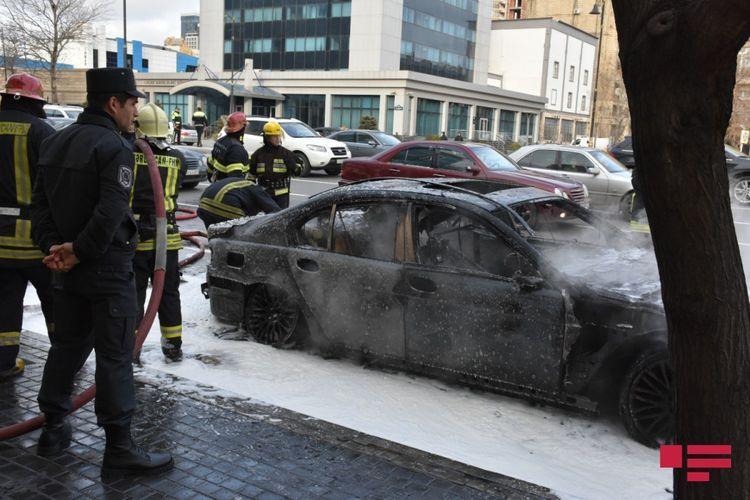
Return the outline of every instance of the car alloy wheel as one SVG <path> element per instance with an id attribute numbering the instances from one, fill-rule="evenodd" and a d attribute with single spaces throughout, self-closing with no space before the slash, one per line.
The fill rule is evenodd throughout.
<path id="1" fill-rule="evenodd" d="M 270 285 L 261 285 L 254 288 L 248 297 L 245 309 L 245 326 L 247 331 L 257 342 L 280 348 L 292 348 L 297 342 L 296 333 L 298 329 L 300 311 L 284 291 Z"/>
<path id="2" fill-rule="evenodd" d="M 733 201 L 740 204 L 750 204 L 750 179 L 739 179 L 732 187 L 731 192 Z"/>

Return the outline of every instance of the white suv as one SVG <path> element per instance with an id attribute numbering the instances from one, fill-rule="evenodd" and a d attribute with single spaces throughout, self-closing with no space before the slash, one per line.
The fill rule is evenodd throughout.
<path id="1" fill-rule="evenodd" d="M 282 145 L 294 153 L 302 169 L 301 177 L 308 176 L 311 170 L 323 169 L 329 175 L 339 175 L 344 160 L 351 158 L 351 154 L 344 143 L 323 137 L 303 122 L 296 119 L 273 119 L 280 124 L 283 132 Z M 244 140 L 244 146 L 251 154 L 263 145 L 262 129 L 264 125 L 271 119 L 264 117 L 248 117 Z"/>
<path id="2" fill-rule="evenodd" d="M 52 105 L 48 104 L 44 106 L 44 110 L 48 118 L 69 118 L 74 120 L 77 119 L 79 114 L 83 112 L 83 108 L 78 106 L 70 106 Z"/>

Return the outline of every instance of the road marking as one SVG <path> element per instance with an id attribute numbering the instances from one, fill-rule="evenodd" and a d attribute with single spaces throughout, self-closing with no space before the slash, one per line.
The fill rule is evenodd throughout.
<path id="1" fill-rule="evenodd" d="M 739 225 L 750 225 L 750 222 L 743 222 L 735 221 L 734 224 Z"/>
<path id="2" fill-rule="evenodd" d="M 732 207 L 732 210 L 743 210 L 750 211 L 750 208 L 736 207 Z"/>
<path id="3" fill-rule="evenodd" d="M 338 183 L 334 182 L 317 181 L 311 180 L 297 179 L 292 180 L 295 182 L 299 182 L 310 183 L 327 185 L 338 186 Z"/>

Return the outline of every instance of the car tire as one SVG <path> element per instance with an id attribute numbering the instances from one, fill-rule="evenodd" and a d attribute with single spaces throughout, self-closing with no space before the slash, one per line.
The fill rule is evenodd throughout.
<path id="1" fill-rule="evenodd" d="M 188 183 L 183 183 L 181 187 L 183 189 L 193 189 L 198 186 L 199 182 L 190 182 Z"/>
<path id="2" fill-rule="evenodd" d="M 296 162 L 300 167 L 300 177 L 308 177 L 311 173 L 311 166 L 309 161 L 306 156 L 302 153 L 295 153 Z"/>
<path id="3" fill-rule="evenodd" d="M 341 166 L 335 166 L 327 167 L 324 169 L 327 175 L 332 176 L 336 176 L 340 175 L 341 171 Z"/>
<path id="4" fill-rule="evenodd" d="M 731 181 L 730 190 L 730 196 L 732 204 L 741 205 L 746 205 L 750 204 L 750 177 L 745 177 L 737 179 Z"/>
<path id="5" fill-rule="evenodd" d="M 633 191 L 630 191 L 623 196 L 620 201 L 618 209 L 618 214 L 623 221 L 630 222 L 630 217 L 632 201 Z"/>
<path id="6" fill-rule="evenodd" d="M 250 292 L 246 300 L 244 312 L 244 323 L 246 332 L 256 341 L 260 343 L 283 349 L 291 349 L 301 344 L 304 339 L 303 328 L 303 320 L 300 310 L 285 291 L 272 285 L 263 284 L 254 287 Z"/>
<path id="7" fill-rule="evenodd" d="M 636 441 L 653 448 L 672 439 L 675 427 L 673 376 L 669 363 L 666 348 L 646 350 L 638 356 L 625 376 L 619 397 L 619 413 L 624 425 L 628 432 Z"/>

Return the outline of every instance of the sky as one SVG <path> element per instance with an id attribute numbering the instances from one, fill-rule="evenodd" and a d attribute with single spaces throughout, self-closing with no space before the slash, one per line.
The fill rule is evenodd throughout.
<path id="1" fill-rule="evenodd" d="M 162 44 L 167 36 L 180 36 L 180 17 L 181 13 L 199 12 L 200 0 L 171 0 L 167 2 L 156 2 L 152 0 L 127 0 L 127 35 L 129 40 L 138 40 L 152 44 Z M 108 37 L 117 37 L 122 36 L 123 28 L 123 21 L 122 17 L 123 5 L 122 0 L 111 0 L 111 11 L 106 21 Z"/>

